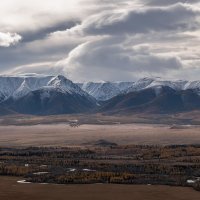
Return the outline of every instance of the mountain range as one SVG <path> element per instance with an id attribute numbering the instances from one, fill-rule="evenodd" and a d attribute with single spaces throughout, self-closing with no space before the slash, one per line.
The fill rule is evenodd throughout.
<path id="1" fill-rule="evenodd" d="M 78 113 L 92 113 L 97 112 L 111 114 L 129 114 L 141 112 L 152 113 L 173 113 L 182 112 L 200 109 L 200 81 L 172 80 L 166 80 L 159 78 L 144 78 L 134 82 L 97 82 L 75 83 L 61 75 L 56 76 L 34 75 L 9 76 L 0 76 L 0 113 L 1 115 L 21 113 L 22 114 L 45 115 L 67 114 Z"/>
<path id="2" fill-rule="evenodd" d="M 85 83 L 80 83 L 78 84 L 80 88 L 86 92 L 90 95 L 94 97 L 97 101 L 105 101 L 110 99 L 122 93 L 126 90 L 133 85 L 133 82 L 96 82 L 87 82 Z"/>
<path id="3" fill-rule="evenodd" d="M 94 98 L 84 91 L 76 84 L 69 80 L 63 76 L 59 75 L 60 76 L 21 76 L 17 77 L 13 76 L 0 76 L 0 110 L 2 114 L 13 113 L 31 114 L 40 115 L 64 114 L 71 113 L 79 113 L 86 112 L 91 109 L 95 108 L 97 103 L 95 98 Z"/>

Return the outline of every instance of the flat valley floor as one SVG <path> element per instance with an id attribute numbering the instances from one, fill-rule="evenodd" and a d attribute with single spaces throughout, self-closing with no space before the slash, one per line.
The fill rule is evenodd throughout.
<path id="1" fill-rule="evenodd" d="M 75 128 L 71 127 L 67 124 L 53 124 L 49 125 L 42 125 L 20 126 L 0 126 L 0 147 L 14 147 L 37 146 L 76 146 L 80 146 L 91 145 L 100 140 L 104 140 L 115 143 L 121 145 L 132 144 L 147 145 L 167 145 L 180 144 L 178 145 L 187 144 L 200 144 L 200 126 L 174 126 L 164 125 L 142 124 L 127 124 L 105 125 L 82 125 Z"/>
<path id="2" fill-rule="evenodd" d="M 175 200 L 186 200 L 190 199 L 195 200 L 199 200 L 200 196 L 200 193 L 196 191 L 191 188 L 175 187 L 165 186 L 158 186 L 136 185 L 105 185 L 101 184 L 89 185 L 66 185 L 32 184 L 20 184 L 16 182 L 21 178 L 11 177 L 0 177 L 0 199 L 5 200 L 56 200 L 64 200 L 68 199 L 73 200 L 108 200 L 112 199 L 119 200 L 134 200 L 132 199 L 141 200 Z"/>
<path id="3" fill-rule="evenodd" d="M 186 144 L 200 144 L 200 126 L 177 126 L 148 124 L 122 124 L 108 125 L 104 124 L 100 125 L 96 124 L 85 124 L 74 128 L 66 123 L 61 123 L 59 124 L 33 125 L 27 126 L 23 125 L 19 126 L 9 125 L 10 126 L 2 125 L 0 127 L 0 147 L 17 147 L 21 148 L 31 146 L 55 147 L 76 146 L 83 146 L 92 145 L 101 140 L 120 145 L 136 144 L 141 145 L 171 145 L 175 144 L 179 145 Z M 16 177 L 0 176 L 0 199 L 5 200 L 31 200 L 35 199 L 40 200 L 63 200 L 67 199 L 74 200 L 108 200 L 112 199 L 119 200 L 148 200 L 186 200 L 190 199 L 195 200 L 200 200 L 200 193 L 196 191 L 192 188 L 184 187 L 156 186 L 148 185 L 111 185 L 107 184 L 77 185 L 36 184 L 21 184 L 16 182 L 24 178 Z"/>

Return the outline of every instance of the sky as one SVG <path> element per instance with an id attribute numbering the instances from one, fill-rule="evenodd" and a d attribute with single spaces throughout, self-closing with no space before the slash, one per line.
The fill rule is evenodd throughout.
<path id="1" fill-rule="evenodd" d="M 200 80 L 200 5 L 199 0 L 85 0 L 7 0 L 1 2 L 0 11 L 0 74 L 7 74 L 12 75 L 32 73 L 54 75 L 61 74 L 72 80 L 77 82 L 94 81 L 134 81 L 140 78 L 152 76 L 173 79 Z"/>

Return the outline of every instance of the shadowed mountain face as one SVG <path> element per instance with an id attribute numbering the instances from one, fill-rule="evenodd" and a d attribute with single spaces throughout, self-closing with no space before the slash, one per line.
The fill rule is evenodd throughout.
<path id="1" fill-rule="evenodd" d="M 60 92 L 62 91 L 54 90 L 47 91 L 40 89 L 42 90 L 38 90 L 31 92 L 25 96 L 21 98 L 16 100 L 10 99 L 6 101 L 3 103 L 4 107 L 8 109 L 8 110 L 12 110 L 18 113 L 26 114 L 43 115 L 65 114 L 78 113 L 88 112 L 95 107 L 95 102 L 89 101 L 86 97 L 75 94 L 71 95 L 71 94 Z"/>
<path id="2" fill-rule="evenodd" d="M 174 113 L 197 110 L 200 109 L 200 82 L 198 81 L 191 82 L 187 81 L 167 81 L 158 79 L 146 78 L 142 79 L 136 82 L 125 82 L 113 83 L 109 82 L 101 83 L 94 83 L 76 84 L 61 75 L 57 76 L 39 76 L 23 75 L 25 76 L 13 77 L 0 76 L 0 115 L 13 114 L 19 113 L 22 114 L 45 115 L 70 114 L 75 113 L 88 113 L 92 112 L 112 114 L 131 114 L 143 112 L 144 113 L 157 113 L 161 114 L 170 113 Z"/>
<path id="3" fill-rule="evenodd" d="M 144 112 L 145 113 L 174 113 L 188 111 L 198 109 L 200 109 L 200 96 L 195 92 L 197 91 L 191 90 L 177 91 L 169 87 L 160 87 L 158 88 L 150 88 L 139 91 L 126 94 L 120 95 L 111 99 L 104 103 L 105 104 L 100 108 L 100 112 L 104 112 L 112 114 L 127 114 Z"/>
<path id="4" fill-rule="evenodd" d="M 89 112 L 96 106 L 96 100 L 85 92 L 75 84 L 61 75 L 56 77 L 46 77 L 37 79 L 37 77 L 28 77 L 22 78 L 17 80 L 18 86 L 13 78 L 14 77 L 7 77 L 7 82 L 12 83 L 9 90 L 4 90 L 4 98 L 0 104 L 0 109 L 2 115 L 7 114 L 17 113 L 26 114 L 45 115 L 64 114 L 78 113 Z M 16 90 L 15 90 L 11 87 L 16 87 Z"/>

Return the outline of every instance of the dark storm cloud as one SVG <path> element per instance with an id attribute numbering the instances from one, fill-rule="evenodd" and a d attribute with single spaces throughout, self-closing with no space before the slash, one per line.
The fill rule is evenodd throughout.
<path id="1" fill-rule="evenodd" d="M 0 67 L 1 71 L 11 70 L 11 69 L 21 65 L 28 65 L 32 63 L 45 62 L 54 62 L 66 56 L 72 49 L 76 47 L 78 43 L 74 42 L 70 43 L 70 42 L 66 43 L 66 42 L 54 44 L 51 44 L 51 40 L 47 39 L 45 43 L 43 40 L 34 41 L 29 43 L 24 42 L 16 46 L 14 46 L 7 48 L 0 47 Z"/>
<path id="2" fill-rule="evenodd" d="M 97 15 L 89 19 L 83 23 L 82 27 L 83 31 L 87 34 L 129 34 L 146 33 L 152 31 L 169 31 L 169 30 L 173 31 L 194 30 L 199 28 L 199 22 L 196 18 L 200 15 L 200 10 L 196 10 L 190 6 L 180 3 L 168 7 L 144 8 L 136 10 L 129 10 L 128 12 L 110 13 L 103 14 Z"/>
<path id="3" fill-rule="evenodd" d="M 55 31 L 62 31 L 71 28 L 76 25 L 80 21 L 75 20 L 73 21 L 68 21 L 46 27 L 45 26 L 39 30 L 30 32 L 30 31 L 25 32 L 21 32 L 22 38 L 21 43 L 16 46 L 12 46 L 8 48 L 4 48 L 0 46 L 0 67 L 1 71 L 9 70 L 17 66 L 24 65 L 28 65 L 32 63 L 49 62 L 54 62 L 64 57 L 74 48 L 79 44 L 75 41 L 67 41 L 67 38 L 60 38 L 61 41 L 56 41 L 49 39 L 49 34 Z"/>
<path id="4" fill-rule="evenodd" d="M 67 29 L 69 29 L 75 26 L 79 23 L 81 22 L 77 20 L 73 20 L 75 21 L 67 21 L 61 22 L 57 24 L 53 25 L 51 25 L 48 27 L 44 27 L 39 30 L 31 32 L 31 31 L 26 32 L 22 32 L 21 34 L 23 37 L 23 42 L 28 42 L 36 40 L 39 40 L 44 38 L 49 34 L 56 31 L 63 31 Z"/>

